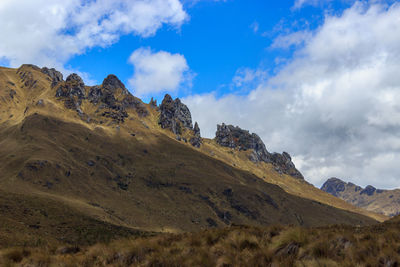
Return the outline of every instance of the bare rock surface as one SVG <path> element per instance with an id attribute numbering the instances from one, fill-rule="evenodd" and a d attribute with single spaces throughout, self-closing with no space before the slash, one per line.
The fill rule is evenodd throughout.
<path id="1" fill-rule="evenodd" d="M 239 127 L 231 125 L 225 125 L 224 123 L 221 125 L 217 125 L 217 130 L 215 139 L 218 144 L 222 146 L 240 150 L 243 151 L 249 150 L 253 150 L 252 154 L 251 154 L 249 159 L 255 163 L 262 162 L 271 163 L 275 165 L 278 172 L 284 173 L 292 176 L 299 179 L 304 179 L 303 175 L 297 170 L 294 164 L 291 159 L 291 157 L 286 151 L 281 154 L 277 153 L 271 153 L 267 150 L 265 145 L 261 139 L 257 134 L 244 130 Z"/>

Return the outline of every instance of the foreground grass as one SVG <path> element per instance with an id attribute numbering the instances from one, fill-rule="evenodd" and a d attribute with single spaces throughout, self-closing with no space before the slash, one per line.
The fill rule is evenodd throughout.
<path id="1" fill-rule="evenodd" d="M 1 251 L 0 266 L 397 266 L 400 262 L 400 224 L 392 222 L 374 226 L 364 227 L 336 226 L 320 228 L 306 228 L 283 226 L 274 226 L 263 228 L 236 226 L 224 229 L 209 230 L 197 233 L 171 234 L 162 234 L 155 236 L 120 240 L 107 244 L 99 244 L 88 247 L 80 247 L 76 246 L 64 247 L 13 248 Z"/>

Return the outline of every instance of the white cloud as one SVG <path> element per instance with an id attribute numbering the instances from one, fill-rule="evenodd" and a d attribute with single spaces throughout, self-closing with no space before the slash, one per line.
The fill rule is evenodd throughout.
<path id="1" fill-rule="evenodd" d="M 254 31 L 252 32 L 257 33 L 259 29 L 259 24 L 257 21 L 253 23 L 250 25 L 250 28 Z"/>
<path id="2" fill-rule="evenodd" d="M 275 48 L 273 49 L 280 48 L 287 49 L 289 48 L 303 45 L 307 40 L 311 40 L 312 38 L 312 33 L 308 31 L 301 31 L 297 32 L 294 32 L 290 34 L 282 35 L 281 35 L 274 39 L 273 43 L 271 44 L 271 48 Z"/>
<path id="3" fill-rule="evenodd" d="M 313 33 L 309 40 L 295 52 L 294 58 L 276 75 L 266 81 L 260 81 L 255 89 L 245 96 L 228 95 L 218 98 L 214 94 L 190 96 L 184 100 L 190 108 L 195 120 L 199 121 L 202 132 L 205 136 L 214 137 L 217 123 L 224 122 L 241 126 L 259 134 L 265 142 L 268 149 L 272 151 L 288 151 L 294 156 L 294 160 L 308 180 L 316 185 L 320 185 L 331 176 L 347 179 L 364 186 L 370 184 L 385 188 L 400 187 L 400 172 L 397 165 L 400 158 L 400 45 L 400 4 L 394 4 L 389 7 L 378 4 L 369 5 L 358 2 L 339 16 L 327 16 L 322 26 Z"/>
<path id="4" fill-rule="evenodd" d="M 293 8 L 294 9 L 299 9 L 305 6 L 306 5 L 311 5 L 315 6 L 319 4 L 322 4 L 326 2 L 330 2 L 333 0 L 295 0 L 295 2 Z"/>
<path id="5" fill-rule="evenodd" d="M 129 81 L 129 83 L 132 87 L 136 95 L 141 96 L 147 96 L 153 93 L 157 94 L 166 91 L 176 91 L 183 84 L 190 84 L 192 75 L 191 74 L 186 60 L 184 56 L 179 54 L 173 54 L 164 51 L 154 52 L 147 48 L 139 48 L 131 54 L 129 61 L 134 67 L 134 76 Z"/>
<path id="6" fill-rule="evenodd" d="M 258 69 L 254 70 L 249 68 L 242 68 L 237 70 L 233 79 L 232 80 L 234 86 L 239 87 L 244 87 L 250 85 L 250 86 L 254 84 L 255 83 L 259 83 L 266 80 L 268 75 L 267 71 L 266 71 L 262 69 Z"/>
<path id="7" fill-rule="evenodd" d="M 19 66 L 23 63 L 31 63 L 41 65 L 53 66 L 61 68 L 72 56 L 83 53 L 89 48 L 96 47 L 106 47 L 116 42 L 121 35 L 128 34 L 133 34 L 144 37 L 152 36 L 164 23 L 178 28 L 188 17 L 179 0 L 54 0 L 50 1 L 44 0 L 0 0 L 0 31 L 3 37 L 0 43 L 0 58 L 6 58 L 13 67 Z"/>

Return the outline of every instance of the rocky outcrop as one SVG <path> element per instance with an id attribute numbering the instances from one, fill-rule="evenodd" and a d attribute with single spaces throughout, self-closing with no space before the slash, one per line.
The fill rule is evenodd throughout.
<path id="1" fill-rule="evenodd" d="M 262 161 L 267 162 L 271 162 L 271 154 L 267 150 L 264 144 L 261 139 L 258 135 L 254 133 L 250 134 L 249 131 L 230 125 L 225 125 L 224 123 L 221 125 L 217 125 L 216 140 L 221 146 L 233 148 L 241 150 L 247 150 L 252 149 L 254 153 L 252 154 L 251 159 L 252 161 L 257 162 Z"/>
<path id="2" fill-rule="evenodd" d="M 50 69 L 46 67 L 45 67 L 41 69 L 41 72 L 49 76 L 50 79 L 52 83 L 51 86 L 54 87 L 58 84 L 58 83 L 63 82 L 63 77 L 62 73 L 53 68 Z"/>
<path id="3" fill-rule="evenodd" d="M 347 183 L 337 178 L 330 178 L 322 185 L 321 190 L 322 190 L 332 195 L 342 199 L 354 205 L 364 209 L 389 216 L 394 216 L 400 214 L 400 190 L 397 189 L 393 190 L 385 190 L 377 189 L 373 186 L 369 185 L 364 188 L 349 182 Z"/>
<path id="4" fill-rule="evenodd" d="M 291 157 L 287 152 L 283 152 L 282 154 L 277 153 L 273 153 L 271 157 L 272 162 L 277 166 L 279 170 L 286 174 L 290 175 L 293 177 L 300 179 L 304 179 L 303 175 L 297 170 L 293 162 L 292 161 Z"/>
<path id="5" fill-rule="evenodd" d="M 291 159 L 290 155 L 286 152 L 283 152 L 283 154 L 275 153 L 272 154 L 268 152 L 263 142 L 260 137 L 256 134 L 231 125 L 225 125 L 224 123 L 221 125 L 217 125 L 217 130 L 215 139 L 218 144 L 222 146 L 240 150 L 244 151 L 249 150 L 253 150 L 249 158 L 252 161 L 256 163 L 261 162 L 271 163 L 275 165 L 276 169 L 278 172 L 287 174 L 299 179 L 304 179 L 301 173 L 296 169 L 294 164 Z"/>
<path id="6" fill-rule="evenodd" d="M 17 73 L 23 86 L 21 87 L 28 89 L 28 90 L 32 90 L 36 88 L 37 86 L 38 81 L 34 76 L 31 70 L 40 71 L 40 68 L 34 65 L 27 64 L 23 64 L 17 71 Z"/>
<path id="7" fill-rule="evenodd" d="M 98 106 L 96 113 L 104 117 L 112 119 L 115 123 L 122 123 L 129 116 L 127 110 L 129 109 L 133 109 L 137 112 L 139 116 L 144 117 L 148 115 L 148 112 L 144 104 L 137 98 L 130 94 L 123 83 L 114 75 L 110 75 L 105 78 L 101 86 L 86 87 L 81 77 L 76 74 L 72 74 L 68 76 L 65 82 L 62 81 L 62 75 L 59 77 L 57 70 L 44 68 L 41 70 L 55 79 L 52 80 L 56 83 L 56 97 L 64 99 L 65 107 L 72 109 L 76 109 L 80 116 L 86 120 L 90 121 L 90 118 L 83 113 L 81 109 L 82 100 L 88 100 L 94 105 Z"/>
<path id="8" fill-rule="evenodd" d="M 103 81 L 102 86 L 103 90 L 104 90 L 111 93 L 117 93 L 118 89 L 120 89 L 122 94 L 127 95 L 129 94 L 129 92 L 126 88 L 124 84 L 118 79 L 118 77 L 112 74 L 110 75 L 108 75 Z"/>
<path id="9" fill-rule="evenodd" d="M 95 105 L 96 105 L 102 101 L 103 94 L 102 90 L 100 86 L 94 86 L 90 88 L 88 96 L 88 100 Z"/>
<path id="10" fill-rule="evenodd" d="M 68 97 L 72 98 L 76 97 L 81 100 L 84 99 L 86 94 L 85 85 L 81 77 L 74 73 L 70 75 L 69 75 L 66 80 L 64 84 L 59 87 L 56 92 L 56 97 Z"/>
<path id="11" fill-rule="evenodd" d="M 154 109 L 157 109 L 158 108 L 157 101 L 156 99 L 152 99 L 154 98 L 152 97 L 149 103 L 150 107 Z"/>
<path id="12" fill-rule="evenodd" d="M 160 107 L 160 114 L 159 125 L 164 129 L 169 129 L 175 134 L 181 135 L 184 129 L 192 130 L 193 128 L 191 115 L 190 111 L 187 106 L 182 103 L 179 98 L 173 100 L 171 96 L 168 93 L 164 98 Z"/>
<path id="13" fill-rule="evenodd" d="M 348 184 L 337 178 L 330 178 L 325 182 L 321 188 L 321 190 L 322 190 L 334 196 L 339 197 L 340 193 L 345 191 Z M 354 188 L 354 193 L 362 189 L 360 188 Z"/>
<path id="14" fill-rule="evenodd" d="M 146 107 L 143 102 L 139 99 L 130 94 L 123 99 L 122 103 L 123 107 L 127 109 L 130 108 L 136 110 L 137 114 L 141 117 L 146 117 L 149 113 Z"/>
<path id="15" fill-rule="evenodd" d="M 188 131 L 189 131 L 191 138 L 189 139 L 189 143 L 198 148 L 202 145 L 202 140 L 199 126 L 196 121 L 194 128 L 193 126 L 191 114 L 189 109 L 186 105 L 181 102 L 179 98 L 173 100 L 169 94 L 166 94 L 161 104 L 158 109 L 160 110 L 159 125 L 164 129 L 168 129 L 176 135 L 176 139 L 179 141 L 183 140 L 183 141 L 187 142 L 187 139 L 185 137 L 181 137 L 181 135 Z M 152 98 L 150 105 L 156 106 L 157 104 Z"/>
<path id="16" fill-rule="evenodd" d="M 102 103 L 99 108 L 100 109 L 108 108 L 112 110 L 112 112 L 109 111 L 105 113 L 104 112 L 105 116 L 110 116 L 115 119 L 117 117 L 119 118 L 118 121 L 123 121 L 124 118 L 128 116 L 126 109 L 133 109 L 137 112 L 139 116 L 144 117 L 148 115 L 148 112 L 144 104 L 137 98 L 130 94 L 123 83 L 114 75 L 108 75 L 104 80 L 101 86 L 92 87 L 89 93 L 89 99 L 93 104 Z M 117 99 L 122 99 L 121 102 Z"/>
<path id="17" fill-rule="evenodd" d="M 376 188 L 370 185 L 368 185 L 365 189 L 360 192 L 361 195 L 365 194 L 369 196 L 372 196 L 377 190 Z"/>
<path id="18" fill-rule="evenodd" d="M 82 100 L 86 98 L 86 92 L 85 85 L 81 77 L 74 73 L 67 77 L 66 81 L 60 85 L 56 91 L 56 97 L 65 99 L 64 103 L 66 108 L 72 109 L 76 109 L 79 114 L 83 113 L 81 109 Z"/>
<path id="19" fill-rule="evenodd" d="M 194 147 L 200 148 L 202 141 L 201 136 L 200 129 L 197 122 L 196 122 L 193 130 L 194 134 L 194 138 L 193 136 L 189 141 Z"/>

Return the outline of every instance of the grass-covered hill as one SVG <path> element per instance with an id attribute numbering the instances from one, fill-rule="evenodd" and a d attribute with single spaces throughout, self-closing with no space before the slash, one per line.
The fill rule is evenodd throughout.
<path id="1" fill-rule="evenodd" d="M 300 180 L 278 171 L 276 165 L 266 162 L 253 162 L 249 160 L 249 150 L 245 151 L 221 146 L 214 140 L 204 139 L 198 140 L 198 133 L 178 120 L 189 118 L 187 110 L 179 106 L 178 115 L 165 112 L 166 123 L 160 126 L 160 107 L 154 104 L 148 105 L 131 95 L 117 78 L 111 75 L 99 86 L 89 87 L 76 75 L 71 75 L 64 81 L 57 71 L 25 65 L 18 69 L 0 68 L 0 227 L 0 247 L 18 245 L 55 244 L 89 244 L 129 235 L 147 235 L 153 232 L 171 232 L 198 231 L 211 228 L 222 228 L 234 224 L 261 226 L 274 224 L 310 226 L 320 226 L 332 224 L 369 225 L 386 217 L 358 209 Z M 175 109 L 179 100 L 169 105 Z"/>

